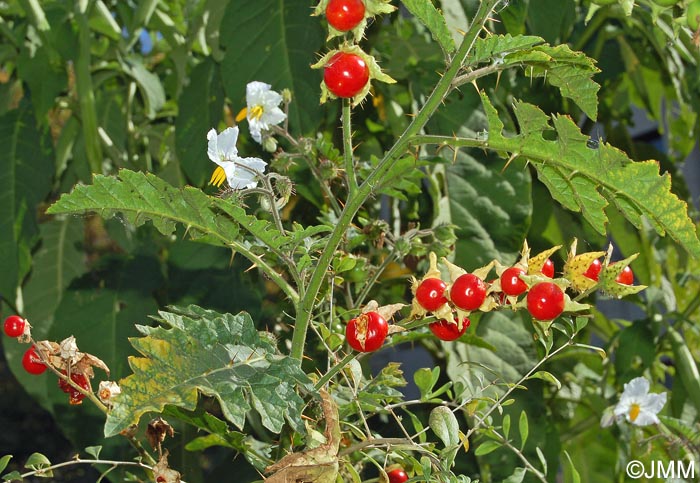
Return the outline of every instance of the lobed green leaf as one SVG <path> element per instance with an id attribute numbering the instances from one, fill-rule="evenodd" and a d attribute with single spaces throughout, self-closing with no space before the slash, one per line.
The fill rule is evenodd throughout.
<path id="1" fill-rule="evenodd" d="M 254 409 L 259 415 L 263 426 L 276 433 L 280 432 L 285 420 L 300 431 L 301 413 L 304 403 L 296 391 L 298 387 L 312 390 L 311 382 L 295 360 L 278 352 L 273 336 L 256 330 L 248 313 L 222 314 L 195 306 L 158 312 L 161 325 L 154 327 L 138 326 L 144 337 L 131 340 L 132 346 L 144 357 L 131 357 L 129 361 L 133 374 L 120 381 L 122 392 L 114 401 L 114 406 L 108 415 L 104 430 L 106 436 L 112 436 L 134 424 L 147 412 L 161 412 L 167 404 L 192 411 L 196 406 L 199 393 L 216 398 L 221 406 L 224 417 L 240 429 L 244 426 L 247 412 Z"/>
<path id="2" fill-rule="evenodd" d="M 581 213 L 597 232 L 604 235 L 608 219 L 605 210 L 611 202 L 636 228 L 641 228 L 643 218 L 649 222 L 660 235 L 669 235 L 686 249 L 693 256 L 700 257 L 700 245 L 693 222 L 688 216 L 686 203 L 678 198 L 671 190 L 671 177 L 667 174 L 660 175 L 658 161 L 633 162 L 623 152 L 608 144 L 592 145 L 589 139 L 568 116 L 557 115 L 544 124 L 545 115 L 535 106 L 522 102 L 514 103 L 514 112 L 520 126 L 520 134 L 507 137 L 503 132 L 503 124 L 486 94 L 481 93 L 482 101 L 488 121 L 488 147 L 505 156 L 522 156 L 530 162 L 554 198 L 567 208 Z"/>
<path id="3" fill-rule="evenodd" d="M 456 46 L 445 19 L 441 12 L 436 9 L 432 2 L 421 0 L 402 0 L 403 5 L 426 26 L 431 33 L 433 38 L 438 42 L 445 53 L 450 54 L 456 50 Z"/>

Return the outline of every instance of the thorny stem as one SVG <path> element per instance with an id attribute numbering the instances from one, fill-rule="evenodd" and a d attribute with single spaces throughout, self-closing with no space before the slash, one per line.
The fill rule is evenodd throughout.
<path id="1" fill-rule="evenodd" d="M 494 7 L 501 0 L 484 0 L 480 4 L 471 24 L 445 73 L 438 81 L 425 103 L 395 143 L 368 177 L 360 185 L 353 196 L 349 197 L 333 231 L 327 240 L 327 244 L 317 261 L 317 266 L 312 275 L 305 293 L 298 306 L 295 326 L 292 338 L 291 356 L 301 362 L 308 327 L 326 271 L 338 246 L 344 237 L 347 229 L 357 212 L 401 156 L 406 152 L 412 137 L 419 133 L 440 105 L 452 87 L 452 82 L 459 72 L 472 47 Z"/>
<path id="2" fill-rule="evenodd" d="M 341 360 L 337 363 L 323 376 L 318 380 L 314 387 L 317 390 L 321 389 L 327 382 L 331 379 L 356 357 L 357 354 L 350 352 Z"/>
<path id="3" fill-rule="evenodd" d="M 343 141 L 344 153 L 344 164 L 346 173 L 348 188 L 348 198 L 352 198 L 355 194 L 357 190 L 357 181 L 353 159 L 352 133 L 351 116 L 351 99 L 343 99 L 342 112 Z"/>

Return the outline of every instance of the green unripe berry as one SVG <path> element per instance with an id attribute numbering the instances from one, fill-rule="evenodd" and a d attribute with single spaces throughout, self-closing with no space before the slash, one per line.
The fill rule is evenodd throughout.
<path id="1" fill-rule="evenodd" d="M 700 0 L 695 0 L 688 5 L 686 15 L 686 19 L 688 27 L 695 32 L 699 30 L 700 24 Z"/>

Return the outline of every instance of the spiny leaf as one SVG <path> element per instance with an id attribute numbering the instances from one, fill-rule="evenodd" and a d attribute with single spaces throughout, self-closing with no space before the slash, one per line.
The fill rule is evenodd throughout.
<path id="1" fill-rule="evenodd" d="M 476 39 L 470 55 L 466 61 L 468 65 L 473 65 L 478 63 L 496 61 L 502 61 L 506 54 L 513 52 L 531 48 L 538 44 L 545 43 L 543 38 L 536 36 L 527 36 L 523 35 L 511 36 L 509 33 L 504 35 L 493 35 Z"/>
<path id="2" fill-rule="evenodd" d="M 636 228 L 642 228 L 642 217 L 649 221 L 660 235 L 668 234 L 679 243 L 693 256 L 700 257 L 700 244 L 694 226 L 687 213 L 687 204 L 671 192 L 671 180 L 668 174 L 660 175 L 658 161 L 633 162 L 621 151 L 608 144 L 601 143 L 596 150 L 588 146 L 589 138 L 583 134 L 573 120 L 567 116 L 555 115 L 547 125 L 542 123 L 543 116 L 533 116 L 539 109 L 535 106 L 520 102 L 513 107 L 521 129 L 520 135 L 504 136 L 502 123 L 495 108 L 483 91 L 481 95 L 489 126 L 488 148 L 507 156 L 521 156 L 527 159 L 534 167 L 554 198 L 569 209 L 581 212 L 586 220 L 601 234 L 605 234 L 608 219 L 604 210 L 611 201 Z M 544 135 L 545 131 L 551 131 L 557 138 L 552 140 L 552 133 Z M 536 124 L 532 124 L 531 119 L 537 119 Z"/>
<path id="3" fill-rule="evenodd" d="M 294 427 L 299 427 L 303 401 L 296 392 L 297 386 L 311 390 L 311 382 L 295 360 L 278 353 L 273 336 L 256 330 L 248 313 L 222 314 L 195 306 L 184 308 L 173 308 L 171 312 L 161 311 L 157 320 L 163 325 L 153 327 L 137 326 L 144 337 L 131 340 L 132 345 L 144 357 L 132 357 L 129 361 L 134 374 L 120 381 L 122 392 L 116 399 L 105 425 L 105 436 L 113 436 L 138 421 L 143 414 L 152 411 L 161 412 L 166 404 L 192 410 L 196 407 L 199 392 L 219 400 L 224 417 L 239 428 L 243 428 L 247 412 L 254 408 L 259 414 L 263 425 L 271 431 L 279 434 L 286 419 Z"/>
<path id="4" fill-rule="evenodd" d="M 552 46 L 545 44 L 536 46 L 529 50 L 524 50 L 508 54 L 505 59 L 506 65 L 526 65 L 530 68 L 526 74 L 536 77 L 545 77 L 550 84 L 558 88 L 563 96 L 571 99 L 592 119 L 597 119 L 597 93 L 600 87 L 591 77 L 600 71 L 594 64 L 593 60 L 581 52 L 572 51 L 567 45 Z"/>
<path id="5" fill-rule="evenodd" d="M 552 46 L 544 42 L 542 38 L 535 36 L 494 35 L 476 40 L 473 53 L 467 60 L 467 65 L 472 66 L 486 62 L 507 67 L 519 66 L 526 67 L 526 74 L 532 77 L 542 77 L 552 85 L 558 88 L 563 96 L 572 99 L 592 120 L 597 118 L 597 93 L 600 87 L 591 77 L 600 71 L 595 65 L 593 60 L 581 52 L 574 51 L 565 45 Z"/>
<path id="6" fill-rule="evenodd" d="M 47 212 L 51 214 L 68 213 L 73 214 L 94 211 L 106 218 L 121 213 L 127 221 L 137 226 L 149 221 L 163 234 L 172 235 L 178 223 L 184 225 L 191 237 L 217 245 L 230 246 L 231 242 L 242 240 L 241 228 L 255 237 L 254 243 L 260 243 L 274 250 L 279 250 L 286 245 L 298 243 L 306 237 L 318 233 L 318 229 L 299 230 L 296 226 L 293 236 L 284 236 L 269 222 L 248 214 L 242 206 L 228 199 L 209 196 L 197 188 L 187 187 L 180 189 L 151 174 L 121 169 L 117 177 L 95 175 L 92 185 L 77 185 L 71 193 L 63 195 Z"/>
<path id="7" fill-rule="evenodd" d="M 403 5 L 426 26 L 430 31 L 434 39 L 438 42 L 445 53 L 450 54 L 456 50 L 456 46 L 447 26 L 445 18 L 435 7 L 432 2 L 421 0 L 402 0 Z"/>

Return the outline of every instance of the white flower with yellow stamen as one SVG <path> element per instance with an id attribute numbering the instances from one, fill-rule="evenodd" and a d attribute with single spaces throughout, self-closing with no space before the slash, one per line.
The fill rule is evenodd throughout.
<path id="1" fill-rule="evenodd" d="M 648 380 L 642 377 L 637 377 L 624 385 L 624 390 L 617 405 L 615 406 L 614 413 L 615 419 L 620 420 L 624 418 L 629 422 L 638 426 L 642 426 L 659 423 L 659 419 L 657 415 L 666 403 L 667 396 L 666 392 L 658 394 L 654 393 L 649 393 L 650 384 Z"/>
<path id="2" fill-rule="evenodd" d="M 279 106 L 283 100 L 282 95 L 272 90 L 271 85 L 258 81 L 254 81 L 247 84 L 246 89 L 246 101 L 247 107 L 240 111 L 236 118 L 237 123 L 247 118 L 251 135 L 258 143 L 262 143 L 262 131 L 268 131 L 271 125 L 276 125 L 285 120 L 286 115 Z"/>
<path id="3" fill-rule="evenodd" d="M 207 153 L 210 159 L 218 165 L 208 183 L 220 187 L 226 179 L 231 189 L 255 188 L 257 184 L 256 177 L 264 172 L 267 163 L 258 158 L 239 158 L 236 146 L 239 131 L 239 127 L 228 128 L 218 134 L 214 128 L 207 133 L 208 145 Z"/>

